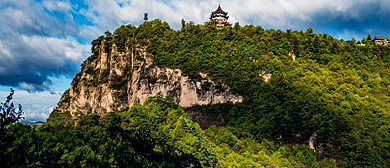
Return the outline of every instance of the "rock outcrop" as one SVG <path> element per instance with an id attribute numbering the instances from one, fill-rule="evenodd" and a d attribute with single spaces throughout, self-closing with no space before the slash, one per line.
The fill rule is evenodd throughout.
<path id="1" fill-rule="evenodd" d="M 147 52 L 147 46 L 135 45 L 124 52 L 117 52 L 117 48 L 114 44 L 109 51 L 104 52 L 104 46 L 100 45 L 97 52 L 89 58 L 83 63 L 81 72 L 73 79 L 70 89 L 63 95 L 56 109 L 59 112 L 70 112 L 71 116 L 75 119 L 80 115 L 84 113 L 96 113 L 102 116 L 108 112 L 115 111 L 138 104 L 142 104 L 148 97 L 160 94 L 165 97 L 170 95 L 176 103 L 183 107 L 189 107 L 197 104 L 202 105 L 209 104 L 224 103 L 230 101 L 235 103 L 243 100 L 242 96 L 234 94 L 230 91 L 230 88 L 222 83 L 211 80 L 207 74 L 199 73 L 197 77 L 191 78 L 183 73 L 180 69 L 173 69 L 155 66 L 153 60 L 153 55 Z"/>

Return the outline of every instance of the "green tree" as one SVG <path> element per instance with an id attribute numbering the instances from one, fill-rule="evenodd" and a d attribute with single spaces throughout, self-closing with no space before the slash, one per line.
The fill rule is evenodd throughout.
<path id="1" fill-rule="evenodd" d="M 14 91 L 11 87 L 11 92 L 9 96 L 7 96 L 7 101 L 6 99 L 5 103 L 1 103 L 0 108 L 0 132 L 7 126 L 18 121 L 23 118 L 22 116 L 23 114 L 22 107 L 19 103 L 18 106 L 18 108 L 15 107 L 13 102 L 10 101 L 12 100 L 14 93 Z"/>
<path id="2" fill-rule="evenodd" d="M 368 34 L 367 39 L 368 40 L 372 40 L 372 38 L 370 34 Z"/>
<path id="3" fill-rule="evenodd" d="M 184 19 L 182 19 L 181 22 L 181 28 L 184 29 L 185 28 L 185 24 L 186 24 Z"/>

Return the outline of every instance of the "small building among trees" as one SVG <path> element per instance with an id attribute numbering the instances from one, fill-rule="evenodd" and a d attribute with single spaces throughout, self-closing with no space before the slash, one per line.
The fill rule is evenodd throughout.
<path id="1" fill-rule="evenodd" d="M 228 12 L 223 11 L 220 6 L 221 5 L 219 5 L 216 11 L 213 11 L 210 16 L 210 20 L 212 20 L 216 21 L 217 25 L 217 28 L 222 27 L 229 22 L 227 22 L 227 21 L 229 17 L 228 15 L 227 17 Z"/>
<path id="2" fill-rule="evenodd" d="M 384 45 L 388 45 L 389 41 L 390 41 L 390 37 L 385 37 L 375 36 L 372 40 L 375 44 Z"/>

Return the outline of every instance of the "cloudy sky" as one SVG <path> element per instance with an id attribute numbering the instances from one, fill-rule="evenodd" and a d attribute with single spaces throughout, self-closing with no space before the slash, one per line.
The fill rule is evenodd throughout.
<path id="1" fill-rule="evenodd" d="M 317 33 L 326 33 L 338 38 L 347 40 L 353 38 L 359 40 L 368 35 L 377 36 L 390 36 L 390 0 L 384 0 L 233 0 L 97 0 L 0 0 L 0 101 L 4 102 L 11 86 L 16 90 L 14 101 L 23 105 L 26 120 L 45 120 L 56 105 L 63 91 L 69 88 L 71 80 L 80 69 L 80 65 L 90 54 L 90 41 L 102 34 L 107 30 L 111 31 L 123 24 L 139 25 L 143 21 L 143 13 L 148 13 L 149 20 L 157 18 L 166 21 L 175 29 L 180 28 L 181 19 L 201 24 L 209 19 L 210 12 L 216 9 L 219 3 L 225 11 L 229 12 L 229 22 L 234 23 L 260 25 L 267 29 L 282 29 L 305 30 L 310 27 Z"/>

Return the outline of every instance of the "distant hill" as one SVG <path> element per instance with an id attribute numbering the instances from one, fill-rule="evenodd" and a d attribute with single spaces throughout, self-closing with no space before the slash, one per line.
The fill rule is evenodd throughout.
<path id="1" fill-rule="evenodd" d="M 36 125 L 34 126 L 41 126 L 46 123 L 42 121 L 21 121 L 21 123 L 27 125 L 32 126 Z"/>

